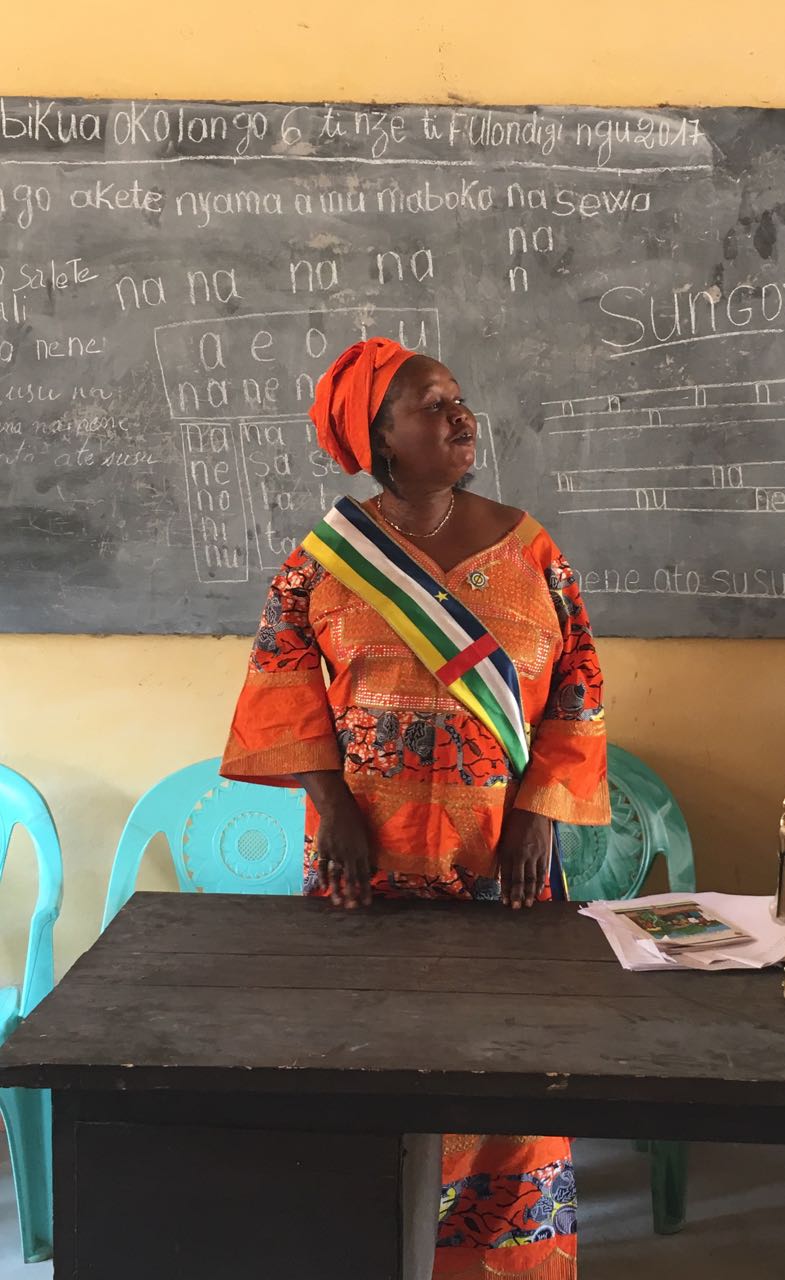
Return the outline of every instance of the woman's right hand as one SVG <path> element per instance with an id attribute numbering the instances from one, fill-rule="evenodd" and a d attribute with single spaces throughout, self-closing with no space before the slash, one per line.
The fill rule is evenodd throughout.
<path id="1" fill-rule="evenodd" d="M 318 871 L 320 888 L 329 889 L 332 904 L 355 910 L 359 905 L 369 906 L 371 902 L 370 880 L 371 876 L 370 847 L 363 817 L 354 799 L 350 795 L 335 806 L 331 806 L 321 813 L 318 835 Z"/>
<path id="2" fill-rule="evenodd" d="M 364 818 L 340 771 L 336 770 L 320 770 L 297 775 L 297 781 L 305 790 L 318 811 L 320 819 L 318 834 L 318 874 L 320 888 L 329 890 L 333 905 L 354 909 L 359 905 L 369 906 L 371 902 L 371 866 L 369 841 Z"/>

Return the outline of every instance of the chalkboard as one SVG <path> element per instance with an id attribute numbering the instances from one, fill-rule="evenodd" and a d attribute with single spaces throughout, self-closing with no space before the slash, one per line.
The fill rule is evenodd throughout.
<path id="1" fill-rule="evenodd" d="M 532 510 L 575 564 L 597 632 L 624 635 L 785 635 L 785 293 L 777 245 L 785 220 L 785 112 L 757 110 L 522 108 L 0 100 L 0 625 L 6 631 L 251 633 L 271 574 L 339 491 L 366 497 L 370 481 L 346 482 L 319 449 L 306 415 L 314 384 L 332 357 L 357 338 L 380 332 L 445 360 L 458 376 L 480 423 L 477 490 Z"/>

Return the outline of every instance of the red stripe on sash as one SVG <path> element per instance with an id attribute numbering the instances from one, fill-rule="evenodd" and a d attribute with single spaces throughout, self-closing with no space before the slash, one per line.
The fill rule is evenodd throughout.
<path id="1" fill-rule="evenodd" d="M 434 675 L 447 686 L 460 678 L 498 648 L 497 642 L 491 634 L 485 633 L 435 671 Z"/>

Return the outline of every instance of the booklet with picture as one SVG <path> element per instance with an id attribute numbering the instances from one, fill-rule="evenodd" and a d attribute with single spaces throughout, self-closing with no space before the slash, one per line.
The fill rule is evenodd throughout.
<path id="1" fill-rule="evenodd" d="M 634 935 L 649 939 L 662 949 L 711 946 L 753 941 L 751 935 L 694 900 L 670 901 L 642 906 L 611 906 L 613 913 L 624 918 Z"/>

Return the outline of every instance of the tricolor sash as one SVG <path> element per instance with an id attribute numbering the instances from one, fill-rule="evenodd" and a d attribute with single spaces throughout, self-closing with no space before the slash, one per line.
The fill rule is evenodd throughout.
<path id="1" fill-rule="evenodd" d="M 437 678 L 457 700 L 489 729 L 506 753 L 517 776 L 522 775 L 529 757 L 519 679 L 513 661 L 481 621 L 423 568 L 354 501 L 343 496 L 304 539 L 302 545 L 326 570 L 373 608 L 384 618 L 431 674 Z"/>

